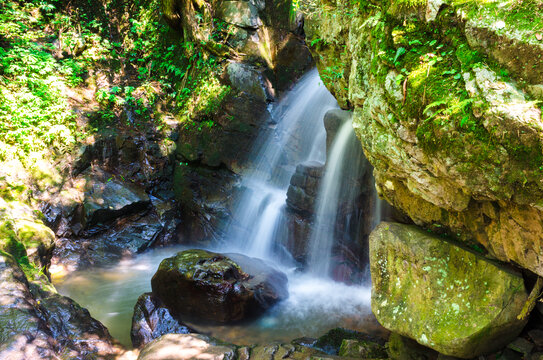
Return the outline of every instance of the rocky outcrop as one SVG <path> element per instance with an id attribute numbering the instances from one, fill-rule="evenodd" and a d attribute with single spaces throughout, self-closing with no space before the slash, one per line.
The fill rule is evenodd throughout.
<path id="1" fill-rule="evenodd" d="M 177 129 L 173 127 L 159 134 L 151 130 L 144 134 L 134 133 L 127 129 L 117 132 L 107 129 L 86 140 L 73 160 L 63 169 L 65 177 L 53 186 L 38 192 L 44 223 L 56 233 L 55 247 L 51 261 L 53 276 L 63 276 L 72 271 L 89 267 L 107 265 L 124 257 L 128 257 L 154 246 L 178 242 L 176 227 L 179 223 L 172 187 L 173 168 L 171 162 L 175 149 L 174 136 Z"/>
<path id="2" fill-rule="evenodd" d="M 72 300 L 57 294 L 52 291 L 46 280 L 29 282 L 26 276 L 12 256 L 0 251 L 0 280 L 3 292 L 0 296 L 0 358 L 11 359 L 31 359 L 57 358 L 84 359 L 90 358 L 103 359 L 112 359 L 122 351 L 115 345 L 107 330 L 102 324 L 91 317 L 88 311 L 82 308 Z"/>
<path id="3" fill-rule="evenodd" d="M 184 334 L 195 333 L 196 331 L 187 326 L 175 318 L 156 296 L 151 293 L 145 293 L 139 297 L 134 308 L 134 312 L 132 320 L 131 335 L 131 340 L 134 347 L 138 348 L 166 334 Z"/>
<path id="4" fill-rule="evenodd" d="M 541 163 L 543 158 L 543 125 L 540 108 L 533 100 L 541 86 L 541 42 L 530 30 L 526 18 L 541 19 L 541 9 L 526 3 L 508 6 L 501 0 L 484 7 L 474 7 L 471 2 L 460 4 L 385 2 L 374 7 L 336 1 L 319 1 L 316 6 L 305 4 L 307 40 L 317 58 L 321 77 L 343 107 L 354 109 L 353 124 L 368 158 L 374 167 L 378 190 L 381 196 L 411 217 L 417 224 L 450 234 L 464 240 L 475 240 L 500 260 L 512 262 L 543 276 L 541 248 L 543 222 L 540 204 L 543 198 Z"/>
<path id="5" fill-rule="evenodd" d="M 392 331 L 414 339 L 421 344 L 432 348 L 443 354 L 463 358 L 470 358 L 497 350 L 513 340 L 520 332 L 528 320 L 517 319 L 527 299 L 527 295 L 522 276 L 491 261 L 472 251 L 467 250 L 412 226 L 383 222 L 372 233 L 370 239 L 370 262 L 372 278 L 372 310 L 381 324 Z"/>
<path id="6" fill-rule="evenodd" d="M 162 261 L 151 282 L 153 292 L 172 312 L 176 316 L 181 315 L 224 323 L 244 319 L 261 313 L 277 302 L 288 297 L 288 292 L 286 287 L 287 279 L 284 274 L 272 268 L 261 260 L 251 258 L 238 254 L 223 255 L 202 250 L 186 250 Z"/>

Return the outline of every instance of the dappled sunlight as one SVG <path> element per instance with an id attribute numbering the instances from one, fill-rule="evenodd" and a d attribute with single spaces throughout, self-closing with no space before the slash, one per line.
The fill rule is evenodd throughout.
<path id="1" fill-rule="evenodd" d="M 210 345 L 205 341 L 192 336 L 164 336 L 159 344 L 151 345 L 152 354 L 152 358 L 157 360 L 166 359 L 195 359 L 208 360 L 217 359 L 221 354 L 212 353 L 208 352 Z"/>

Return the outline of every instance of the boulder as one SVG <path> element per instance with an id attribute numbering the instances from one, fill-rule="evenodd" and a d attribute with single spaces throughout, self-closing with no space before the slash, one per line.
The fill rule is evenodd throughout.
<path id="1" fill-rule="evenodd" d="M 310 161 L 297 165 L 295 173 L 292 175 L 287 193 L 287 198 L 286 202 L 289 208 L 301 214 L 307 215 L 314 213 L 314 207 L 319 186 L 324 170 L 324 164 L 314 161 Z"/>
<path id="2" fill-rule="evenodd" d="M 84 218 L 83 223 L 88 226 L 109 221 L 113 219 L 142 209 L 149 205 L 150 201 L 149 197 L 142 188 L 123 182 L 113 177 L 113 175 L 104 181 L 100 179 L 90 178 L 86 180 L 83 204 L 83 212 Z"/>
<path id="3" fill-rule="evenodd" d="M 387 329 L 410 338 L 443 354 L 463 358 L 469 358 L 494 351 L 507 344 L 519 334 L 527 321 L 517 319 L 527 298 L 525 286 L 521 275 L 485 258 L 481 255 L 426 232 L 414 226 L 383 222 L 370 234 L 370 263 L 372 279 L 372 310 L 381 324 Z"/>
<path id="4" fill-rule="evenodd" d="M 288 296 L 286 275 L 269 266 L 261 260 L 247 257 L 239 254 L 232 254 L 224 255 L 203 250 L 186 250 L 162 261 L 151 282 L 153 293 L 176 315 L 183 315 L 210 320 L 222 323 L 240 320 L 259 314 L 281 300 Z"/>
<path id="5" fill-rule="evenodd" d="M 230 82 L 235 89 L 245 93 L 252 97 L 262 101 L 269 101 L 273 100 L 273 89 L 271 89 L 271 84 L 267 87 L 264 86 L 265 80 L 262 74 L 251 65 L 237 62 L 230 62 L 227 67 L 227 71 Z"/>
<path id="6" fill-rule="evenodd" d="M 54 358 L 73 359 L 104 359 L 113 358 L 119 353 L 120 349 L 116 347 L 106 328 L 99 322 L 91 317 L 88 311 L 70 299 L 50 291 L 51 286 L 43 279 L 44 283 L 29 283 L 25 275 L 12 256 L 0 251 L 0 358 L 16 360 L 31 359 L 50 359 Z"/>
<path id="7" fill-rule="evenodd" d="M 196 331 L 187 326 L 174 317 L 158 298 L 151 293 L 145 293 L 139 297 L 135 306 L 132 321 L 131 336 L 132 344 L 136 349 L 166 334 L 184 334 L 195 333 Z"/>
<path id="8" fill-rule="evenodd" d="M 234 346 L 226 345 L 221 345 L 215 340 L 204 335 L 192 334 L 166 334 L 150 343 L 145 346 L 140 353 L 138 360 L 187 360 L 191 359 L 214 360 L 230 360 L 235 358 L 236 352 Z"/>

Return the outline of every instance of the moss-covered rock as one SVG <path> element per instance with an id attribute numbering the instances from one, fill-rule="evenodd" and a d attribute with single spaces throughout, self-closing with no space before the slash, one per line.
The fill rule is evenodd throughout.
<path id="1" fill-rule="evenodd" d="M 382 345 L 370 341 L 350 340 L 347 339 L 342 341 L 341 346 L 339 352 L 339 356 L 345 357 L 356 358 L 376 359 L 380 359 L 387 358 L 387 353 Z"/>
<path id="2" fill-rule="evenodd" d="M 324 82 L 337 98 L 342 107 L 354 108 L 353 125 L 369 160 L 374 167 L 378 190 L 381 196 L 407 213 L 417 224 L 444 230 L 462 239 L 474 239 L 500 260 L 514 262 L 543 276 L 543 255 L 537 250 L 543 239 L 540 232 L 543 197 L 543 125 L 540 106 L 532 98 L 542 88 L 541 71 L 542 44 L 534 34 L 534 24 L 541 24 L 541 7 L 534 0 L 511 4 L 501 0 L 483 4 L 477 0 L 463 2 L 417 1 L 349 2 L 320 0 L 315 2 L 302 1 L 302 9 L 306 15 L 306 33 Z M 517 221 L 519 212 L 532 220 Z"/>
<path id="3" fill-rule="evenodd" d="M 523 308 L 527 295 L 522 276 L 498 265 L 481 256 L 421 230 L 415 227 L 393 223 L 381 223 L 372 233 L 370 239 L 370 262 L 372 278 L 372 310 L 381 324 L 392 331 L 408 337 L 443 354 L 465 358 L 469 358 L 496 350 L 505 345 L 519 334 L 526 322 L 517 318 Z"/>
<path id="4" fill-rule="evenodd" d="M 55 235 L 52 230 L 45 225 L 40 218 L 39 212 L 34 211 L 30 206 L 18 201 L 6 201 L 0 197 L 0 250 L 11 254 L 23 268 L 26 271 L 38 270 L 47 266 L 54 247 Z"/>
<path id="5" fill-rule="evenodd" d="M 386 346 L 389 357 L 394 360 L 433 360 L 438 357 L 438 353 L 431 349 L 421 345 L 409 338 L 407 338 L 396 333 L 391 333 Z"/>
<path id="6" fill-rule="evenodd" d="M 288 291 L 286 287 L 287 279 L 285 275 L 265 264 L 262 260 L 251 258 L 238 254 L 228 254 L 228 256 L 203 250 L 186 250 L 174 256 L 163 260 L 151 281 L 153 292 L 172 312 L 174 316 L 182 315 L 200 318 L 222 323 L 244 319 L 258 314 L 280 300 L 288 297 Z"/>

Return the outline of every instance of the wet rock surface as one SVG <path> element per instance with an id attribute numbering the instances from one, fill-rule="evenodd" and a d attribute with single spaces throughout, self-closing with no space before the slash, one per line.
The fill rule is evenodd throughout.
<path id="1" fill-rule="evenodd" d="M 509 343 L 520 333 L 526 322 L 517 318 L 523 308 L 527 295 L 522 276 L 491 261 L 474 252 L 464 249 L 412 226 L 382 222 L 372 233 L 370 239 L 370 262 L 372 278 L 372 310 L 381 324 L 388 329 L 408 337 L 445 355 L 467 358 L 495 351 Z"/>
<path id="2" fill-rule="evenodd" d="M 187 250 L 162 261 L 151 281 L 153 292 L 174 314 L 209 320 L 222 323 L 240 320 L 260 314 L 279 300 L 284 299 L 288 296 L 286 285 L 287 279 L 285 275 L 265 264 L 262 260 L 250 258 L 239 254 L 232 254 L 224 255 L 201 250 Z"/>
<path id="3" fill-rule="evenodd" d="M 309 214 L 313 214 L 316 198 L 319 188 L 320 181 L 324 172 L 324 164 L 317 162 L 307 162 L 298 165 L 290 181 L 290 185 L 287 192 L 287 206 L 293 210 L 303 215 L 308 216 Z"/>
<path id="4" fill-rule="evenodd" d="M 38 283 L 29 283 L 25 275 L 11 256 L 5 253 L 0 252 L 0 285 L 1 289 L 0 302 L 0 359 L 45 359 L 58 357 L 62 358 L 79 359 L 93 358 L 100 359 L 112 359 L 122 351 L 115 345 L 106 328 L 96 320 L 91 317 L 87 310 L 82 308 L 70 299 L 51 292 Z"/>
<path id="5" fill-rule="evenodd" d="M 196 331 L 187 326 L 173 316 L 158 298 L 151 293 L 145 293 L 140 296 L 134 308 L 134 312 L 132 320 L 131 336 L 132 344 L 136 349 L 166 334 L 183 334 L 196 333 Z"/>
<path id="6" fill-rule="evenodd" d="M 174 193 L 171 189 L 171 180 L 173 169 L 170 164 L 170 154 L 175 150 L 168 145 L 175 145 L 170 139 L 157 139 L 154 134 L 133 136 L 129 133 L 120 134 L 103 132 L 93 142 L 82 147 L 72 169 L 73 177 L 66 180 L 58 191 L 59 196 L 52 196 L 46 193 L 42 194 L 44 221 L 57 235 L 51 261 L 51 271 L 54 277 L 63 276 L 78 269 L 83 269 L 93 266 L 103 266 L 143 251 L 153 246 L 177 243 L 177 226 L 180 220 L 173 202 Z"/>
<path id="7" fill-rule="evenodd" d="M 303 339 L 295 340 L 290 343 L 273 343 L 261 345 L 247 346 L 237 346 L 225 343 L 219 340 L 202 335 L 190 334 L 168 334 L 150 343 L 142 349 L 138 360 L 155 360 L 166 359 L 170 360 L 179 359 L 228 359 L 251 360 L 274 360 L 291 359 L 295 360 L 318 359 L 336 359 L 341 357 L 327 354 L 317 349 L 313 348 L 311 344 L 316 341 L 313 339 Z M 375 344 L 373 345 L 379 348 L 381 352 L 374 352 L 373 355 L 383 354 L 384 346 Z M 359 356 L 360 359 L 369 359 L 371 357 Z"/>

